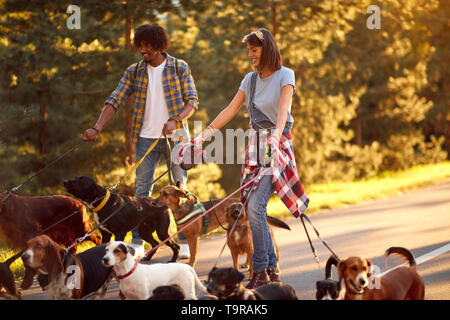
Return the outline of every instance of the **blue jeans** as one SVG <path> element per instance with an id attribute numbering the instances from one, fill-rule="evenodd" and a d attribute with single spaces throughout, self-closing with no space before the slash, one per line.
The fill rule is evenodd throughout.
<path id="1" fill-rule="evenodd" d="M 146 157 L 142 163 L 136 169 L 136 187 L 135 196 L 151 196 L 153 188 L 154 172 L 162 156 L 165 160 L 169 169 L 169 164 L 167 154 L 167 144 L 165 139 L 161 138 L 151 152 Z M 139 137 L 136 146 L 136 161 L 139 161 L 145 154 L 148 149 L 157 139 Z M 187 171 L 183 170 L 179 165 L 172 163 L 172 169 L 171 171 L 173 179 L 173 183 L 179 181 L 184 188 L 186 188 L 187 176 Z M 136 228 L 132 230 L 132 243 L 142 243 L 142 238 Z M 180 233 L 178 238 L 182 242 L 186 242 L 185 236 Z M 173 141 L 170 139 L 171 148 L 173 148 Z"/>
<path id="2" fill-rule="evenodd" d="M 256 190 L 252 191 L 248 199 L 247 212 L 252 233 L 252 238 L 254 250 L 252 257 L 254 272 L 260 272 L 267 268 L 272 269 L 277 266 L 277 257 L 274 248 L 268 224 L 266 219 L 267 213 L 266 207 L 271 196 L 275 190 L 275 186 L 272 182 L 272 175 L 263 175 Z"/>

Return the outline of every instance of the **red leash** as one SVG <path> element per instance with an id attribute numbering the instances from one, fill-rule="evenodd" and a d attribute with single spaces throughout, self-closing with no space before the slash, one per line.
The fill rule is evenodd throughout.
<path id="1" fill-rule="evenodd" d="M 208 210 L 194 219 L 181 228 L 174 234 L 158 244 L 146 253 L 144 256 L 145 257 L 152 253 L 153 252 L 162 245 L 174 238 L 177 234 L 181 232 L 199 219 L 213 210 L 229 199 L 235 194 L 243 189 L 253 182 L 260 175 L 256 175 L 255 177 L 233 192 L 219 202 Z M 271 167 L 267 168 L 271 170 Z"/>

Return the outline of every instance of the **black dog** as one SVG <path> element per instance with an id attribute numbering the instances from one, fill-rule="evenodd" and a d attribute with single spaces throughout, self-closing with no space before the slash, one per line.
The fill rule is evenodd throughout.
<path id="1" fill-rule="evenodd" d="M 11 298 L 15 297 L 21 301 L 21 294 L 18 290 L 15 282 L 15 278 L 13 274 L 10 269 L 10 265 L 22 255 L 23 251 L 21 251 L 8 259 L 2 263 L 0 263 L 0 289 L 4 288 L 7 292 L 0 292 L 0 297 L 7 299 L 11 299 Z"/>
<path id="2" fill-rule="evenodd" d="M 153 291 L 153 295 L 147 300 L 182 300 L 186 299 L 184 293 L 179 285 L 175 284 L 171 285 L 163 286 L 156 287 Z"/>
<path id="3" fill-rule="evenodd" d="M 332 254 L 327 261 L 325 269 L 325 274 L 326 280 L 321 280 L 316 282 L 316 300 L 337 300 L 340 296 L 341 286 L 339 281 L 332 280 L 331 271 L 332 264 L 337 268 L 338 260 Z"/>
<path id="4" fill-rule="evenodd" d="M 298 300 L 294 289 L 289 285 L 281 283 L 271 283 L 260 287 L 254 290 L 247 290 L 241 283 L 245 275 L 233 268 L 213 268 L 209 274 L 208 277 L 207 289 L 209 293 L 215 296 L 220 300 Z"/>
<path id="5" fill-rule="evenodd" d="M 70 180 L 64 180 L 64 186 L 67 191 L 76 197 L 88 203 L 94 207 L 98 207 L 103 203 L 103 207 L 95 213 L 95 218 L 98 223 L 108 219 L 100 229 L 103 243 L 110 241 L 111 235 L 113 232 L 117 241 L 122 241 L 125 237 L 126 233 L 138 226 L 138 230 L 143 239 L 155 247 L 159 243 L 153 238 L 152 234 L 155 230 L 160 240 L 163 241 L 169 237 L 168 230 L 170 223 L 169 208 L 165 205 L 161 205 L 154 199 L 150 197 L 134 197 L 110 192 L 109 198 L 105 204 L 104 198 L 107 194 L 107 189 L 100 186 L 90 177 L 83 176 Z M 165 243 L 172 249 L 173 255 L 170 261 L 173 262 L 177 260 L 179 249 L 179 245 L 172 240 Z M 146 257 L 146 260 L 151 259 L 156 250 Z"/>

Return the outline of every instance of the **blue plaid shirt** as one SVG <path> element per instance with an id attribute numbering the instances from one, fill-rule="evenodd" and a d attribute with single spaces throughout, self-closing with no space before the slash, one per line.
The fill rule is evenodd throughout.
<path id="1" fill-rule="evenodd" d="M 163 89 L 170 119 L 178 117 L 186 104 L 191 104 L 196 110 L 198 107 L 198 97 L 194 82 L 189 65 L 185 61 L 172 57 L 166 53 L 162 53 L 168 57 L 163 71 L 162 80 Z M 135 108 L 133 120 L 132 135 L 132 142 L 136 143 L 142 126 L 145 109 L 147 92 L 148 78 L 146 64 L 143 60 L 128 67 L 121 79 L 117 87 L 112 93 L 105 103 L 113 106 L 117 111 L 122 103 L 133 93 L 135 93 Z M 185 132 L 189 137 L 187 121 L 183 121 L 182 128 Z"/>

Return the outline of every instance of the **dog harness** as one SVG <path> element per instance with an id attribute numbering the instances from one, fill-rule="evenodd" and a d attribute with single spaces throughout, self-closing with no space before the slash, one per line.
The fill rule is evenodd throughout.
<path id="1" fill-rule="evenodd" d="M 204 206 L 198 199 L 195 195 L 193 195 L 196 200 L 196 202 L 194 206 L 193 205 L 193 210 L 184 216 L 179 219 L 175 220 L 178 227 L 182 225 L 187 223 L 196 217 L 206 212 L 206 210 Z M 206 234 L 207 231 L 210 223 L 209 215 L 204 215 L 203 218 L 203 223 L 202 234 Z"/>

